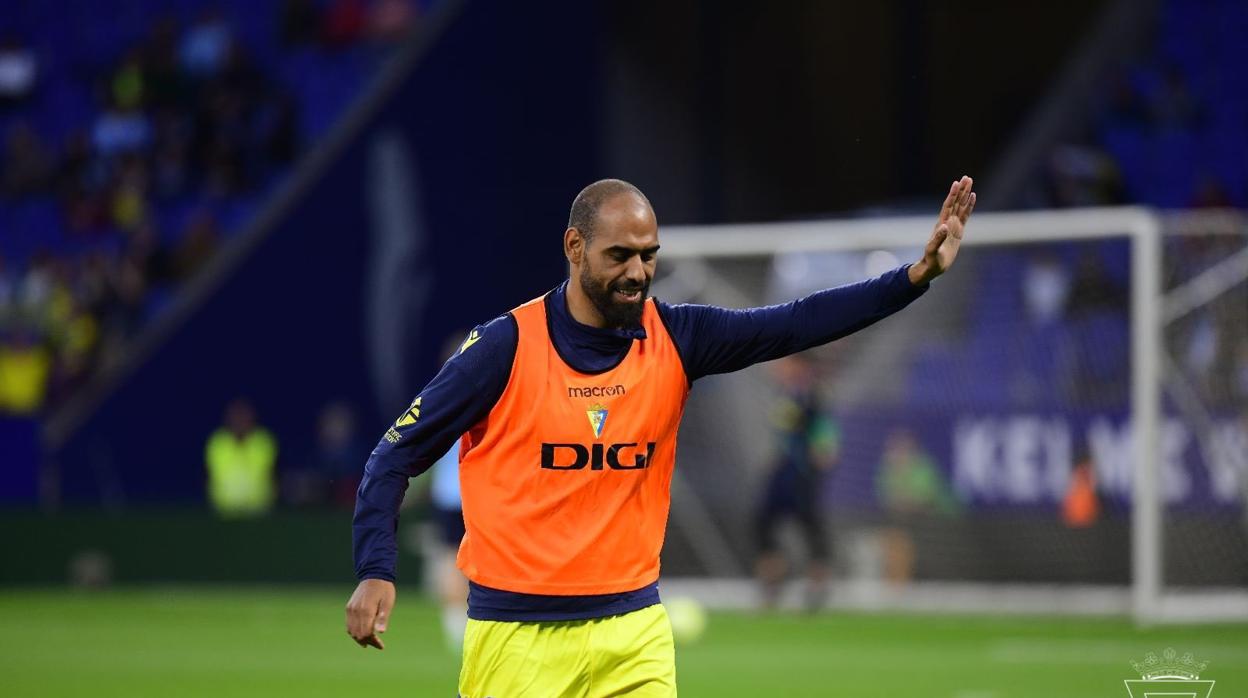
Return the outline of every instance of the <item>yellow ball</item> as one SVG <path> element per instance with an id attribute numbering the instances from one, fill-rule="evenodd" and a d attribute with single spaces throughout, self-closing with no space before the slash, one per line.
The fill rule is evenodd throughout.
<path id="1" fill-rule="evenodd" d="M 691 597 L 677 597 L 663 602 L 670 620 L 675 641 L 680 644 L 691 644 L 699 640 L 704 633 L 708 622 L 707 614 L 701 603 Z"/>

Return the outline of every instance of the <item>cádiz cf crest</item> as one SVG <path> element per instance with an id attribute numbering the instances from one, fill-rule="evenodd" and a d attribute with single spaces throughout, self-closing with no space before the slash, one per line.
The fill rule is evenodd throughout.
<path id="1" fill-rule="evenodd" d="M 588 419 L 593 430 L 596 438 L 600 438 L 608 413 L 607 408 L 603 405 L 595 403 L 591 405 L 587 412 Z"/>

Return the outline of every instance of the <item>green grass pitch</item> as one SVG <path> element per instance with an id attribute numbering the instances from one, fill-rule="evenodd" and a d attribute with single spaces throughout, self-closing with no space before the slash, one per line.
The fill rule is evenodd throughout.
<path id="1" fill-rule="evenodd" d="M 459 658 L 442 645 L 435 606 L 414 591 L 402 589 L 384 652 L 359 649 L 344 633 L 341 610 L 351 589 L 211 589 L 183 588 L 94 592 L 2 590 L 0 603 L 0 694 L 11 698 L 77 696 L 92 698 L 156 696 L 196 697 L 454 696 Z M 677 647 L 678 679 L 682 697 L 843 696 L 857 698 L 1124 698 L 1123 679 L 1134 678 L 1129 662 L 1170 646 L 1210 662 L 1202 677 L 1216 680 L 1214 697 L 1248 696 L 1248 624 L 1136 629 L 1126 620 L 1008 617 L 829 614 L 813 616 L 712 613 L 706 634 L 698 644 Z"/>

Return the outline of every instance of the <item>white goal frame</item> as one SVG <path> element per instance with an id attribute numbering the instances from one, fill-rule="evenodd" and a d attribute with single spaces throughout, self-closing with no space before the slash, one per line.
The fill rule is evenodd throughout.
<path id="1" fill-rule="evenodd" d="M 1163 221 L 1159 212 L 1143 207 L 1105 207 L 1033 212 L 976 213 L 968 226 L 963 245 L 974 246 L 1126 237 L 1130 241 L 1131 267 L 1130 341 L 1132 364 L 1130 404 L 1136 467 L 1133 480 L 1130 611 L 1138 623 L 1248 619 L 1248 591 L 1176 593 L 1163 590 L 1162 565 L 1162 503 L 1159 489 L 1162 361 L 1166 303 L 1162 287 L 1162 245 Z M 906 216 L 863 219 L 698 226 L 669 226 L 661 229 L 662 259 L 669 260 L 772 256 L 778 254 L 922 247 L 931 235 L 935 216 Z M 1121 613 L 1128 600 L 1123 588 L 1123 604 L 1107 604 L 1106 613 Z M 1061 591 L 1053 591 L 1054 610 L 1068 606 Z M 1036 589 L 1019 590 L 1034 598 Z"/>

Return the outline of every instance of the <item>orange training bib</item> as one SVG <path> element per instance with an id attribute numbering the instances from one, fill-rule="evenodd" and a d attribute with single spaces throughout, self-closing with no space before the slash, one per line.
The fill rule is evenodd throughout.
<path id="1" fill-rule="evenodd" d="M 688 383 L 675 345 L 660 319 L 653 300 L 646 300 L 642 321 L 647 339 L 634 341 L 628 353 L 616 367 L 594 376 L 575 371 L 560 358 L 550 336 L 544 296 L 511 311 L 518 327 L 517 349 L 508 385 L 491 412 L 462 438 L 460 476 L 466 532 L 456 562 L 470 580 L 485 586 L 515 592 L 551 595 L 589 595 L 632 591 L 655 581 L 668 517 L 677 432 L 688 392 Z"/>

